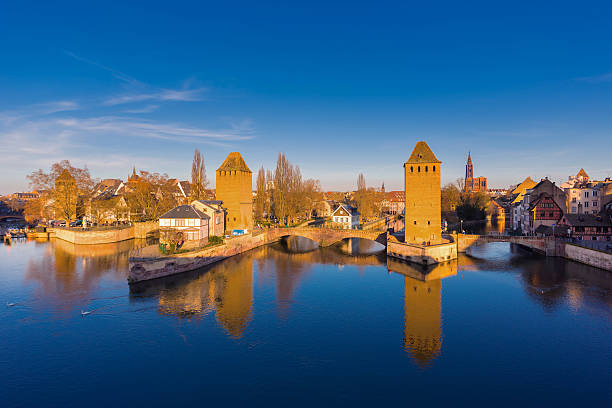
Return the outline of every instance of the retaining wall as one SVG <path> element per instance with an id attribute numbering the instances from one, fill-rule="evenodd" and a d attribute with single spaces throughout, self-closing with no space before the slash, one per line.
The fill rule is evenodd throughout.
<path id="1" fill-rule="evenodd" d="M 82 230 L 71 228 L 55 228 L 47 230 L 56 238 L 76 244 L 83 244 L 87 245 L 104 244 L 118 242 L 136 238 L 145 238 L 151 233 L 159 228 L 158 223 L 151 221 L 152 222 L 135 223 L 131 226 L 105 230 Z"/>
<path id="2" fill-rule="evenodd" d="M 452 242 L 438 245 L 426 246 L 413 245 L 400 242 L 395 242 L 391 240 L 388 240 L 387 245 L 387 255 L 393 257 L 421 264 L 425 264 L 429 265 L 450 260 L 457 258 L 457 248 L 456 243 Z"/>
<path id="3" fill-rule="evenodd" d="M 566 243 L 565 246 L 565 257 L 568 259 L 583 263 L 592 266 L 607 270 L 612 272 L 612 254 L 579 246 L 574 244 Z"/>
<path id="4" fill-rule="evenodd" d="M 226 240 L 224 244 L 207 248 L 200 251 L 161 257 L 131 257 L 129 261 L 128 283 L 132 283 L 159 278 L 197 269 L 266 244 L 268 240 L 265 233 L 263 232 L 254 236 L 250 234 L 231 238 Z"/>

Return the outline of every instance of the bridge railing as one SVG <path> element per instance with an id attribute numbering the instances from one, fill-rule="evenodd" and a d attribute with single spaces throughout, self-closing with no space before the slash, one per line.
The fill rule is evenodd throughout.
<path id="1" fill-rule="evenodd" d="M 586 248 L 592 249 L 609 253 L 612 253 L 612 242 L 608 241 L 600 241 L 584 240 L 580 240 L 573 238 L 565 238 L 562 240 L 568 243 Z"/>

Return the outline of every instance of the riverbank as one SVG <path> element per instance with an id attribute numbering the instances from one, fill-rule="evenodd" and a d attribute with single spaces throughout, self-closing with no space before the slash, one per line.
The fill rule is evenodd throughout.
<path id="1" fill-rule="evenodd" d="M 91 245 L 112 243 L 124 241 L 132 239 L 144 239 L 154 235 L 159 229 L 158 222 L 154 221 L 148 222 L 138 222 L 130 225 L 107 228 L 94 228 L 88 229 L 59 227 L 53 228 L 47 228 L 48 238 L 55 238 L 76 244 Z"/>
<path id="2" fill-rule="evenodd" d="M 130 284 L 142 281 L 154 279 L 198 269 L 212 264 L 227 258 L 250 250 L 270 242 L 267 232 L 263 231 L 255 234 L 250 234 L 229 238 L 222 244 L 184 253 L 163 256 L 159 255 L 147 256 L 146 249 L 138 250 L 131 254 L 129 261 L 128 281 Z"/>
<path id="3" fill-rule="evenodd" d="M 334 230 L 322 228 L 293 228 L 271 228 L 255 231 L 250 234 L 228 238 L 223 245 L 216 246 L 181 254 L 163 255 L 151 247 L 152 251 L 140 250 L 134 253 L 130 258 L 130 266 L 128 280 L 131 283 L 158 278 L 197 269 L 209 265 L 225 258 L 245 252 L 263 245 L 276 242 L 287 236 L 300 236 L 316 242 L 319 247 L 326 247 L 347 238 L 366 238 L 386 246 L 387 242 L 387 232 L 383 231 L 342 229 Z"/>

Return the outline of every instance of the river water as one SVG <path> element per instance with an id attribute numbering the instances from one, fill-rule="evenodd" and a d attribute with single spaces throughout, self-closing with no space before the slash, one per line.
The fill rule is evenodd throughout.
<path id="1" fill-rule="evenodd" d="M 2 406 L 88 407 L 99 406 L 344 406 L 352 405 L 471 406 L 609 406 L 612 394 L 612 274 L 569 261 L 539 257 L 503 243 L 483 245 L 455 261 L 427 270 L 386 258 L 372 242 L 355 240 L 325 249 L 304 246 L 304 242 L 288 242 L 260 248 L 202 270 L 129 287 L 126 281 L 129 250 L 144 243 L 133 241 L 101 246 L 78 246 L 61 241 L 39 242 L 15 240 L 11 246 L 0 246 L 0 396 Z"/>

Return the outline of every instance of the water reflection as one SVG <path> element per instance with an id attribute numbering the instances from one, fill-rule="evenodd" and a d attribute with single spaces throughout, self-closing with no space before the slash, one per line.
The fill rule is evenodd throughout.
<path id="1" fill-rule="evenodd" d="M 453 261 L 427 267 L 400 261 L 392 258 L 387 258 L 387 266 L 389 271 L 404 275 L 404 347 L 421 367 L 426 368 L 441 353 L 442 337 L 442 316 L 441 312 L 442 287 L 441 280 L 446 277 L 457 275 L 457 263 Z"/>
<path id="2" fill-rule="evenodd" d="M 211 312 L 215 311 L 215 318 L 231 337 L 237 338 L 241 337 L 250 320 L 253 301 L 253 286 L 252 275 L 253 259 L 249 257 L 234 257 L 216 265 L 209 273 L 199 274 L 188 273 L 179 280 L 160 280 L 145 282 L 132 288 L 131 292 L 133 300 L 138 301 L 140 296 L 159 296 L 159 313 L 189 319 L 195 318 L 199 319 Z"/>
<path id="3" fill-rule="evenodd" d="M 108 277 L 121 282 L 125 280 L 128 267 L 129 251 L 136 247 L 145 245 L 144 240 L 132 240 L 109 244 L 93 245 L 79 245 L 56 239 L 34 242 L 44 248 L 43 255 L 37 258 L 30 258 L 28 262 L 24 277 L 26 282 L 34 282 L 38 284 L 35 293 L 35 299 L 48 301 L 56 305 L 56 310 L 67 313 L 76 305 L 82 306 L 91 297 L 91 293 L 102 277 Z"/>
<path id="4" fill-rule="evenodd" d="M 612 276 L 610 272 L 557 257 L 545 257 L 534 253 L 517 245 L 505 243 L 492 243 L 470 247 L 469 255 L 462 255 L 459 259 L 459 269 L 466 271 L 483 271 L 512 272 L 516 273 L 525 291 L 531 300 L 542 306 L 544 310 L 550 312 L 566 304 L 570 305 L 574 310 L 585 308 L 594 313 L 612 315 Z"/>
<path id="5" fill-rule="evenodd" d="M 366 239 L 356 238 L 349 238 L 342 241 L 337 245 L 343 254 L 354 256 L 371 255 L 385 250 L 385 246 L 375 241 L 370 240 Z"/>
<path id="6" fill-rule="evenodd" d="M 190 320 L 197 320 L 211 315 L 229 336 L 236 339 L 242 338 L 254 316 L 254 286 L 273 289 L 275 310 L 280 320 L 289 320 L 297 291 L 312 271 L 320 265 L 356 266 L 361 270 L 371 266 L 385 266 L 390 271 L 404 276 L 404 348 L 424 368 L 441 354 L 443 326 L 441 311 L 442 279 L 457 274 L 457 270 L 508 274 L 518 281 L 530 300 L 549 312 L 568 305 L 573 311 L 584 310 L 590 313 L 612 317 L 612 280 L 609 272 L 557 258 L 545 258 L 503 243 L 474 246 L 470 256 L 460 256 L 459 260 L 427 268 L 389 258 L 382 252 L 375 252 L 377 243 L 365 240 L 347 240 L 331 247 L 308 251 L 302 251 L 304 242 L 298 239 L 288 246 L 282 243 L 263 247 L 214 265 L 206 269 L 139 284 L 130 288 L 130 301 L 134 303 L 154 301 L 159 314 Z M 34 296 L 53 304 L 53 310 L 67 313 L 90 302 L 94 291 L 103 279 L 110 279 L 124 288 L 130 250 L 146 243 L 134 241 L 92 246 L 71 244 L 60 240 L 24 244 L 38 247 L 41 256 L 28 258 L 23 279 L 28 283 L 35 283 Z"/>

